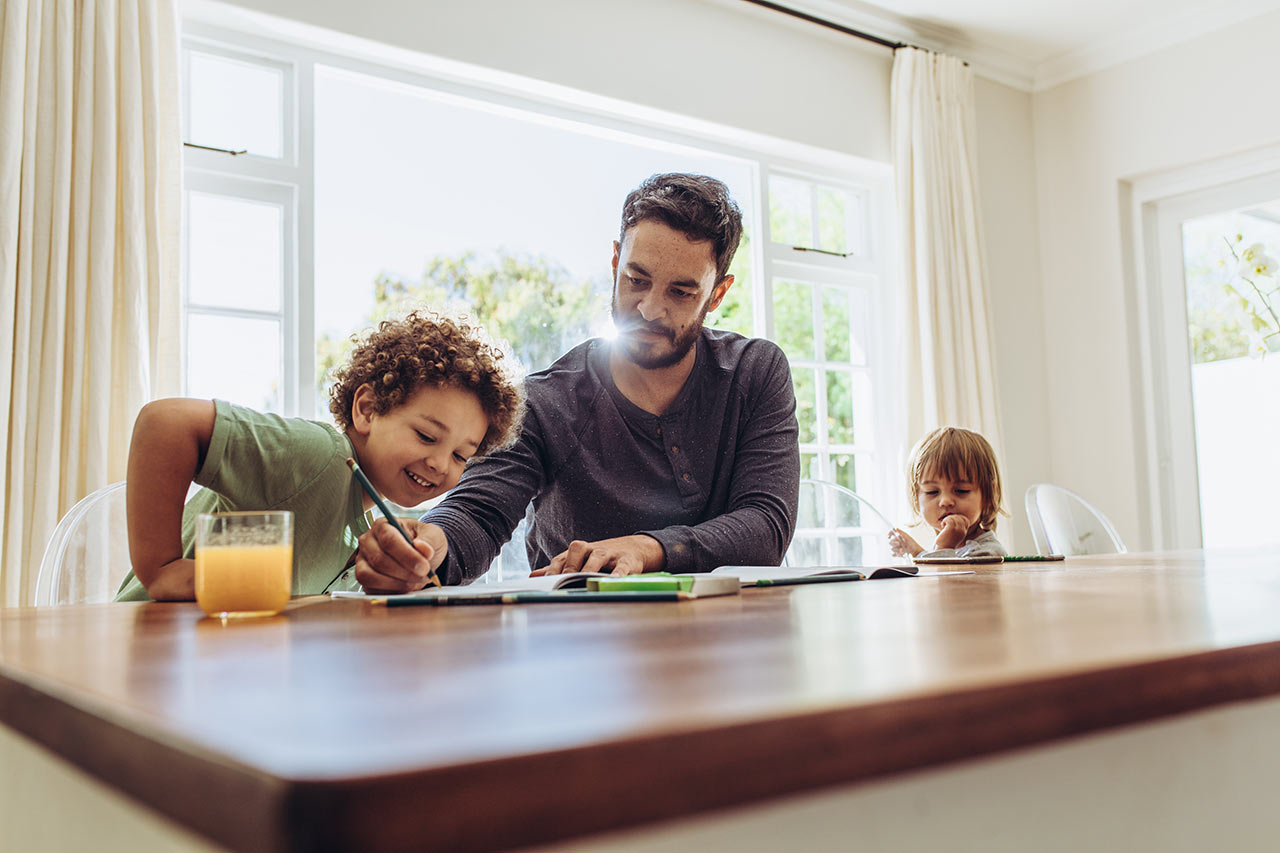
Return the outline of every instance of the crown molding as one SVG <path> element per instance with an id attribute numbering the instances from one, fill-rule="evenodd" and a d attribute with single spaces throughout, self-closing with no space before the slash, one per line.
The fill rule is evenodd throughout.
<path id="1" fill-rule="evenodd" d="M 967 36 L 963 30 L 912 19 L 854 0 L 794 0 L 783 5 L 824 19 L 885 38 L 952 55 L 964 60 L 980 76 L 1028 92 L 1039 92 L 1253 18 L 1280 9 L 1278 0 L 1223 0 L 1208 10 L 1193 10 L 1152 20 L 1139 26 L 1123 28 L 1085 47 L 1036 63 Z M 743 10 L 754 8 L 745 3 L 734 3 Z"/>
<path id="2" fill-rule="evenodd" d="M 1038 64 L 1035 69 L 1033 91 L 1043 91 L 1073 80 L 1197 38 L 1204 35 L 1280 9 L 1278 0 L 1223 0 L 1210 9 L 1188 10 L 1180 14 L 1155 19 L 1140 26 L 1122 29 L 1083 48 L 1071 51 Z"/>
<path id="3" fill-rule="evenodd" d="M 886 39 L 954 56 L 965 61 L 979 76 L 1025 91 L 1031 91 L 1035 80 L 1035 65 L 998 48 L 970 41 L 963 32 L 927 22 L 909 19 L 891 12 L 851 0 L 796 0 L 781 5 L 848 27 L 864 31 Z M 763 15 L 778 14 L 734 0 L 734 5 L 746 12 L 754 8 Z"/>

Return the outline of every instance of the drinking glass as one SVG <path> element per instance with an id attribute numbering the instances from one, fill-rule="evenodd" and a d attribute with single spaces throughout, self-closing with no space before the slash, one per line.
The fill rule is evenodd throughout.
<path id="1" fill-rule="evenodd" d="M 204 513 L 197 515 L 195 534 L 195 582 L 197 603 L 206 614 L 225 618 L 273 615 L 281 611 L 289 600 L 292 583 L 292 547 L 293 513 L 288 511 Z"/>

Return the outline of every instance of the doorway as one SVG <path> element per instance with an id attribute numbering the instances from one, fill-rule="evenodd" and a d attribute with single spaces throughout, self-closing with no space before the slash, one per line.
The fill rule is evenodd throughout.
<path id="1" fill-rule="evenodd" d="M 1261 203 L 1184 219 L 1181 229 L 1187 343 L 1189 348 L 1195 449 L 1202 544 L 1205 548 L 1280 544 L 1280 526 L 1276 522 L 1272 494 L 1280 478 L 1280 327 L 1280 289 L 1275 270 L 1280 254 L 1280 197 Z"/>

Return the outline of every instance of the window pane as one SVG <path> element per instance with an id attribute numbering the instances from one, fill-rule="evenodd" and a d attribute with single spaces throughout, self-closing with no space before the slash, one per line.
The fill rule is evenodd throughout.
<path id="1" fill-rule="evenodd" d="M 769 205 L 771 242 L 793 246 L 812 247 L 812 216 L 810 192 L 811 188 L 807 182 L 772 175 L 769 180 Z"/>
<path id="2" fill-rule="evenodd" d="M 864 371 L 856 371 L 849 375 L 852 389 L 853 421 L 854 436 L 863 449 L 869 449 L 874 443 L 874 410 L 871 374 Z"/>
<path id="3" fill-rule="evenodd" d="M 867 365 L 868 322 L 872 315 L 872 304 L 867 292 L 862 289 L 858 288 L 850 291 L 852 339 L 849 362 L 855 365 Z"/>
<path id="4" fill-rule="evenodd" d="M 837 556 L 836 565 L 858 566 L 863 564 L 864 551 L 863 546 L 863 537 L 839 537 L 836 541 Z"/>
<path id="5" fill-rule="evenodd" d="M 810 443 L 816 441 L 816 399 L 817 399 L 815 370 L 803 368 L 793 368 L 792 372 L 797 402 L 797 416 L 799 427 L 799 442 L 804 443 Z"/>
<path id="6" fill-rule="evenodd" d="M 837 454 L 832 457 L 833 478 L 836 483 L 857 492 L 855 457 L 850 454 Z"/>
<path id="7" fill-rule="evenodd" d="M 190 124 L 188 141 L 201 145 L 247 152 L 267 157 L 280 158 L 283 152 L 283 114 L 284 74 L 277 68 L 191 50 L 190 55 Z"/>
<path id="8" fill-rule="evenodd" d="M 816 454 L 810 453 L 800 453 L 800 478 L 805 479 L 811 479 L 818 476 L 818 469 L 816 463 Z"/>
<path id="9" fill-rule="evenodd" d="M 814 334 L 811 286 L 805 283 L 775 279 L 774 288 L 774 316 L 775 340 L 790 359 L 814 359 Z"/>
<path id="10" fill-rule="evenodd" d="M 787 554 L 788 564 L 794 566 L 819 566 L 827 563 L 822 557 L 822 538 L 818 535 L 807 536 L 797 535 L 793 540 Z"/>
<path id="11" fill-rule="evenodd" d="M 843 371 L 826 371 L 828 439 L 831 444 L 852 443 L 854 439 L 854 412 L 852 378 L 850 373 Z"/>
<path id="12" fill-rule="evenodd" d="M 843 209 L 845 222 L 843 232 L 846 239 L 846 247 L 844 251 L 854 256 L 864 257 L 868 255 L 864 212 L 865 196 L 846 192 L 842 194 L 844 201 Z"/>
<path id="13" fill-rule="evenodd" d="M 1275 276 L 1259 276 L 1244 265 L 1243 252 L 1260 243 L 1263 257 L 1280 258 L 1280 198 L 1248 209 L 1221 212 L 1185 221 L 1181 227 L 1185 282 L 1200 515 L 1204 548 L 1280 544 L 1280 530 L 1274 522 L 1271 493 L 1280 476 L 1280 453 L 1276 453 L 1276 426 L 1280 419 L 1280 329 L 1254 285 L 1269 296 L 1271 308 L 1280 308 L 1280 293 Z M 1261 346 L 1271 353 L 1262 358 Z"/>
<path id="14" fill-rule="evenodd" d="M 186 393 L 192 397 L 222 399 L 263 411 L 281 413 L 282 347 L 279 321 L 228 317 L 191 312 L 188 316 L 188 355 Z"/>
<path id="15" fill-rule="evenodd" d="M 278 204 L 192 192 L 188 196 L 188 250 L 189 268 L 188 299 L 192 304 L 269 311 L 280 309 L 283 272 L 282 253 L 284 212 Z"/>
<path id="16" fill-rule="evenodd" d="M 741 159 L 541 116 L 442 98 L 428 89 L 321 66 L 316 69 L 315 265 L 316 399 L 324 400 L 325 370 L 344 359 L 349 336 L 391 313 L 425 304 L 437 309 L 467 313 L 481 321 L 492 336 L 506 341 L 525 370 L 540 370 L 586 338 L 610 333 L 610 259 L 624 197 L 651 174 L 676 171 L 711 175 L 725 182 L 750 223 L 758 178 L 755 165 Z M 751 251 L 744 240 L 730 269 L 736 280 L 721 307 L 707 316 L 707 325 L 751 331 Z"/>
<path id="17" fill-rule="evenodd" d="M 824 343 L 825 357 L 827 361 L 850 362 L 852 349 L 852 331 L 851 294 L 847 289 L 830 287 L 826 287 L 822 289 Z"/>
<path id="18" fill-rule="evenodd" d="M 732 286 L 719 307 L 706 318 L 706 325 L 738 332 L 746 336 L 754 336 L 754 318 L 752 305 L 751 246 L 751 235 L 748 223 L 744 222 L 743 234 L 729 271 L 734 278 Z"/>
<path id="19" fill-rule="evenodd" d="M 819 223 L 819 248 L 829 251 L 843 253 L 848 251 L 848 243 L 845 211 L 847 195 L 842 191 L 828 187 L 817 187 L 817 196 Z"/>
<path id="20" fill-rule="evenodd" d="M 823 493 L 822 489 L 810 484 L 803 484 L 800 489 L 797 511 L 797 528 L 823 528 L 827 526 L 827 513 L 825 504 L 822 498 Z"/>

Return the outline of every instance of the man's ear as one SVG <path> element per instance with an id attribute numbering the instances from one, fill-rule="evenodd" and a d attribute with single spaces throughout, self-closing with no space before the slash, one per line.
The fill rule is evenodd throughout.
<path id="1" fill-rule="evenodd" d="M 620 249 L 621 245 L 620 241 L 615 240 L 613 243 L 613 248 L 612 261 L 611 263 L 614 281 L 616 282 L 617 278 L 617 273 L 620 254 Z"/>
<path id="2" fill-rule="evenodd" d="M 368 435 L 371 428 L 372 420 L 376 413 L 375 405 L 376 401 L 372 386 L 368 383 L 364 383 L 355 390 L 352 402 L 351 420 L 352 428 L 361 435 Z"/>
<path id="3" fill-rule="evenodd" d="M 713 288 L 712 295 L 707 310 L 708 312 L 716 309 L 721 303 L 734 282 L 734 277 L 731 275 L 727 275 Z"/>

